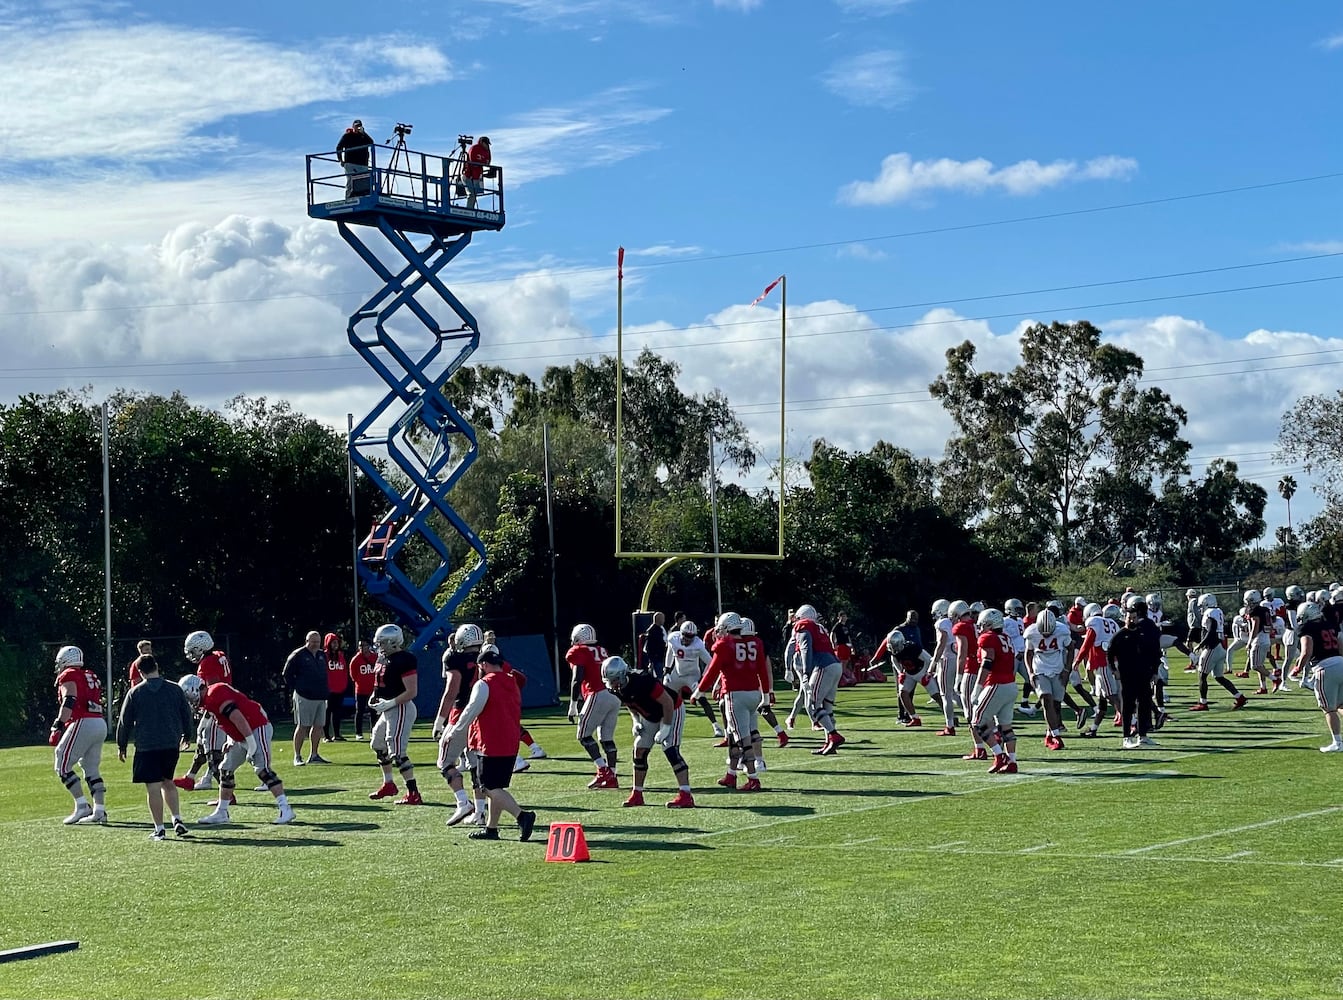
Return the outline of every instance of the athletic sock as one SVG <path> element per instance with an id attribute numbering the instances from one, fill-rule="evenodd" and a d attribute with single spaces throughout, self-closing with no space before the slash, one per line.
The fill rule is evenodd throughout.
<path id="1" fill-rule="evenodd" d="M 280 808 L 284 808 L 288 806 L 287 794 L 282 794 L 275 797 L 275 801 Z"/>
<path id="2" fill-rule="evenodd" d="M 470 800 L 465 788 L 459 789 L 454 792 L 456 800 L 459 804 L 464 805 L 469 804 Z"/>

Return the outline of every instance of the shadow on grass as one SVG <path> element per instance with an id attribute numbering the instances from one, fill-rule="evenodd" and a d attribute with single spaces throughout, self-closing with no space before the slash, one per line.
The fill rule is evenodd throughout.
<path id="1" fill-rule="evenodd" d="M 608 840 L 597 838 L 588 839 L 589 850 L 596 851 L 660 851 L 669 852 L 710 851 L 714 849 L 708 845 L 655 839 Z M 683 834 L 688 831 L 676 831 Z"/>
<path id="2" fill-rule="evenodd" d="M 310 811 L 330 810 L 344 812 L 371 812 L 382 813 L 387 811 L 387 807 L 370 803 L 360 803 L 356 804 L 327 802 L 303 802 L 300 808 L 305 812 Z M 443 803 L 425 803 L 424 806 L 437 807 L 443 807 Z M 293 798 L 293 793 L 288 794 Z"/>
<path id="3" fill-rule="evenodd" d="M 193 843 L 213 847 L 274 847 L 287 848 L 324 847 L 328 848 L 345 846 L 340 840 L 301 836 L 292 838 L 251 836 L 245 837 L 209 836 L 199 836 L 194 829 L 189 841 Z"/>
<path id="4" fill-rule="evenodd" d="M 381 824 L 365 822 L 334 822 L 308 821 L 304 816 L 299 819 L 306 827 L 330 833 L 343 832 L 363 832 L 383 829 Z"/>

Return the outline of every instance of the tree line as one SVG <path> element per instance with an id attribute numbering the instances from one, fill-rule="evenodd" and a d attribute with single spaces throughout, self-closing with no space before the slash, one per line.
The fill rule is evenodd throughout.
<path id="1" fill-rule="evenodd" d="M 1266 493 L 1228 462 L 1214 462 L 1200 479 L 1189 476 L 1184 412 L 1159 388 L 1141 386 L 1142 359 L 1102 341 L 1099 329 L 1086 323 L 1035 325 L 1023 334 L 1021 363 L 1008 372 L 979 372 L 970 343 L 948 350 L 946 370 L 930 387 L 957 427 L 941 460 L 925 459 L 884 440 L 862 452 L 815 440 L 800 469 L 771 469 L 771 486 L 749 491 L 731 481 L 759 462 L 758 451 L 724 393 L 686 394 L 677 364 L 645 350 L 623 373 L 622 535 L 628 551 L 710 550 L 709 476 L 716 476 L 722 552 L 769 552 L 777 546 L 779 490 L 785 490 L 785 560 L 722 562 L 724 602 L 753 617 L 766 638 L 778 636 L 787 610 L 805 601 L 829 614 L 846 609 L 855 628 L 875 640 L 912 608 L 922 612 L 935 597 L 1032 598 L 1080 587 L 1158 587 L 1261 567 L 1245 547 L 1263 534 Z M 351 522 L 344 436 L 279 402 L 238 396 L 218 412 L 173 395 L 119 392 L 109 400 L 114 635 L 180 635 L 199 627 L 228 637 L 240 685 L 274 699 L 283 658 L 308 629 L 352 632 L 351 540 L 379 515 L 377 492 L 358 483 L 356 524 Z M 549 443 L 560 642 L 575 621 L 590 621 L 613 651 L 630 643 L 630 621 L 654 563 L 615 559 L 615 360 L 607 357 L 547 368 L 539 381 L 491 365 L 462 368 L 450 380 L 450 397 L 478 430 L 481 455 L 450 500 L 486 542 L 490 570 L 457 614 L 507 633 L 552 632 L 551 559 L 543 469 L 543 432 Z M 14 695 L 0 710 L 0 736 L 45 728 L 51 711 L 50 672 L 42 643 L 75 642 L 99 662 L 103 628 L 101 404 L 69 391 L 24 397 L 0 409 L 0 683 Z M 660 577 L 653 606 L 707 623 L 717 609 L 712 564 L 687 560 Z M 1302 557 L 1307 570 L 1337 572 L 1339 489 L 1325 514 L 1301 531 L 1314 541 Z M 385 620 L 387 612 L 361 597 L 365 630 Z M 716 440 L 720 467 L 709 469 L 708 434 Z"/>

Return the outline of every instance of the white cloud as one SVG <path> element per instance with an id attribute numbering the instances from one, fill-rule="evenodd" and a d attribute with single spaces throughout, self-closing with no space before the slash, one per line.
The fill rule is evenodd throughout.
<path id="1" fill-rule="evenodd" d="M 239 148 L 229 121 L 237 116 L 290 109 L 318 102 L 381 95 L 448 80 L 453 75 L 448 58 L 436 47 L 408 37 L 386 34 L 356 39 L 317 40 L 302 48 L 289 48 L 236 32 L 209 31 L 154 24 L 123 26 L 77 22 L 36 33 L 15 24 L 0 25 L 0 43 L 7 51 L 8 104 L 0 140 L 0 153 L 11 167 L 33 161 L 59 166 L 65 161 L 108 162 L 199 159 Z"/>
<path id="2" fill-rule="evenodd" d="M 1074 181 L 1127 179 L 1138 169 L 1136 159 L 1105 155 L 1080 164 L 1073 160 L 1057 160 L 1046 164 L 1030 159 L 997 168 L 985 157 L 963 162 L 947 158 L 915 161 L 910 154 L 902 152 L 885 156 L 877 179 L 870 181 L 853 181 L 839 191 L 839 201 L 854 205 L 884 205 L 908 200 L 934 191 L 961 191 L 977 194 L 996 189 L 1017 196 L 1033 194 L 1043 189 Z"/>
<path id="3" fill-rule="evenodd" d="M 864 16 L 880 16 L 890 14 L 903 7 L 913 2 L 913 0 L 834 0 L 843 13 Z"/>
<path id="4" fill-rule="evenodd" d="M 1293 251 L 1299 251 L 1308 253 L 1327 254 L 1343 253 L 1343 240 L 1326 240 L 1324 241 L 1308 241 L 1295 243 L 1283 244 L 1282 249 Z"/>
<path id="5" fill-rule="evenodd" d="M 713 4 L 715 8 L 725 8 L 745 13 L 757 8 L 761 5 L 761 0 L 713 0 Z"/>
<path id="6" fill-rule="evenodd" d="M 660 244 L 647 247 L 627 249 L 627 254 L 631 256 L 640 256 L 670 258 L 699 255 L 705 252 L 703 248 L 695 245 L 680 246 L 667 244 Z"/>
<path id="7" fill-rule="evenodd" d="M 1321 47 L 1327 50 L 1334 50 L 1343 48 L 1343 33 L 1322 39 L 1319 43 Z"/>
<path id="8" fill-rule="evenodd" d="M 846 58 L 836 63 L 823 74 L 822 81 L 825 87 L 838 96 L 856 105 L 892 108 L 908 102 L 913 89 L 904 75 L 904 59 L 901 53 L 891 50 L 877 50 Z"/>

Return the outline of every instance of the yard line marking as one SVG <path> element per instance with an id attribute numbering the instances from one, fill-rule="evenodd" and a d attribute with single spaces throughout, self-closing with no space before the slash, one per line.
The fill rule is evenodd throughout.
<path id="1" fill-rule="evenodd" d="M 870 837 L 862 839 L 846 841 L 846 842 L 840 845 L 840 847 L 853 847 L 870 843 L 877 841 L 879 837 Z"/>
<path id="2" fill-rule="evenodd" d="M 1323 863 L 1326 866 L 1336 866 L 1343 865 L 1343 858 L 1335 859 L 1331 861 Z"/>
<path id="3" fill-rule="evenodd" d="M 955 841 L 940 843 L 942 844 L 931 845 L 932 849 L 939 850 L 962 846 L 967 846 L 969 842 L 961 840 L 963 841 Z"/>
<path id="4" fill-rule="evenodd" d="M 1044 850 L 1055 845 L 1052 843 L 1046 843 L 1022 849 L 1016 853 L 1027 854 Z"/>
<path id="5" fill-rule="evenodd" d="M 1327 808 L 1225 829 L 1213 832 L 1128 850 L 1121 853 L 1128 855 L 1141 854 L 1149 852 L 1215 838 L 1283 824 L 1302 819 L 1331 814 L 1343 810 L 1343 805 Z"/>
<path id="6" fill-rule="evenodd" d="M 1052 860 L 1093 862 L 1099 860 L 1134 862 L 1162 862 L 1174 864 L 1218 864 L 1232 866 L 1295 868 L 1337 868 L 1343 864 L 1343 858 L 1333 862 L 1297 861 L 1233 858 L 1226 856 L 1193 856 L 1148 854 L 1142 855 L 1132 855 L 1113 853 L 1084 853 L 1051 851 L 1040 856 Z M 925 847 L 871 846 L 865 850 L 888 853 L 927 854 L 939 852 Z M 950 849 L 944 853 L 956 855 L 1004 857 L 1001 849 L 983 848 L 966 848 L 962 849 Z"/>
<path id="7" fill-rule="evenodd" d="M 1233 859 L 1250 856 L 1256 852 L 1249 850 L 1234 853 L 1226 856 L 1228 860 Z"/>
<path id="8" fill-rule="evenodd" d="M 669 842 L 687 842 L 769 828 L 781 825 L 855 815 L 931 799 L 972 795 L 987 790 L 1019 787 L 1044 780 L 1059 780 L 1063 775 L 1025 773 L 1014 776 L 1012 781 L 992 780 L 979 786 L 961 790 L 945 791 L 932 790 L 924 794 L 905 795 L 889 802 L 860 806 L 850 809 L 787 817 L 702 833 L 677 835 L 669 838 Z M 1313 738 L 1310 732 L 1300 733 L 1242 746 L 1238 750 L 1249 751 Z M 1142 765 L 1140 760 L 1133 760 L 1118 764 L 1089 768 L 1092 773 L 1129 768 Z M 1185 754 L 1180 758 L 1181 762 L 1195 758 L 1230 752 L 1221 748 L 1215 748 Z M 1094 859 L 1096 855 L 1085 856 Z"/>

